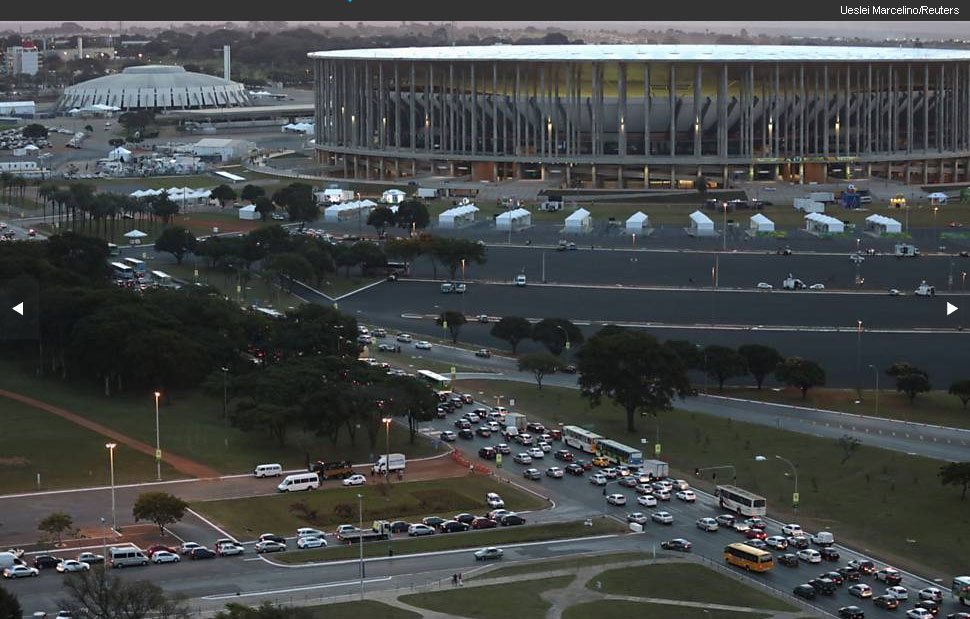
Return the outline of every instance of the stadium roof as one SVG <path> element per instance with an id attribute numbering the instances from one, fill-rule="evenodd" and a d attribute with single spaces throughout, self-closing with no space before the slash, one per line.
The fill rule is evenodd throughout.
<path id="1" fill-rule="evenodd" d="M 796 61 L 813 62 L 828 61 L 845 62 L 970 60 L 970 50 L 915 48 L 828 46 L 734 45 L 713 45 L 511 45 L 424 47 L 342 50 L 311 52 L 307 56 L 318 59 L 468 61 L 680 61 L 686 62 L 717 61 L 773 62 L 782 61 Z"/>
<path id="2" fill-rule="evenodd" d="M 186 71 L 183 67 L 167 65 L 144 65 L 124 68 L 121 73 L 95 78 L 75 85 L 68 88 L 83 88 L 90 89 L 102 87 L 121 88 L 185 88 L 223 86 L 235 86 L 235 83 L 220 77 Z"/>

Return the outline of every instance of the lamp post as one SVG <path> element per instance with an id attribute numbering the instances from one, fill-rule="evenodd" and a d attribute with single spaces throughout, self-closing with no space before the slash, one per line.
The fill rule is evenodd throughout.
<path id="1" fill-rule="evenodd" d="M 364 567 L 363 538 L 359 537 L 358 538 L 359 549 L 360 551 L 359 555 L 360 595 L 362 601 L 364 598 Z M 363 524 L 362 503 L 363 495 L 358 492 L 357 496 L 359 503 L 359 530 L 363 531 Z"/>
<path id="2" fill-rule="evenodd" d="M 723 204 L 723 251 L 726 251 L 727 231 L 727 222 L 726 217 L 728 209 L 728 205 L 726 201 Z"/>
<path id="3" fill-rule="evenodd" d="M 792 499 L 793 509 L 797 515 L 797 511 L 799 502 L 798 483 L 798 478 L 797 469 L 791 461 L 779 455 L 775 455 L 774 458 L 785 462 L 790 467 L 793 475 L 794 485 L 794 490 Z M 754 457 L 756 462 L 763 462 L 767 461 L 767 457 L 759 455 Z"/>
<path id="4" fill-rule="evenodd" d="M 102 567 L 105 568 L 107 567 L 107 547 L 106 540 L 107 534 L 106 530 L 107 526 L 105 517 L 101 517 L 100 519 L 102 526 L 102 546 L 104 562 L 103 561 Z"/>
<path id="5" fill-rule="evenodd" d="M 386 455 L 384 471 L 385 478 L 385 482 L 389 483 L 390 479 L 389 470 L 389 428 L 393 418 L 385 417 L 381 419 L 385 426 L 386 432 Z"/>
<path id="6" fill-rule="evenodd" d="M 110 474 L 111 496 L 112 525 L 112 529 L 117 531 L 116 514 L 116 500 L 115 491 L 114 468 L 114 450 L 118 444 L 111 442 L 105 444 L 105 446 L 109 451 Z"/>
<path id="7" fill-rule="evenodd" d="M 161 481 L 161 460 L 160 437 L 159 410 L 159 400 L 162 393 L 158 391 L 154 391 L 155 410 L 156 432 L 156 444 L 155 457 L 156 463 L 157 481 Z"/>
<path id="8" fill-rule="evenodd" d="M 228 381 L 229 367 L 220 367 L 223 374 L 223 400 L 224 420 L 224 424 L 228 427 Z"/>
<path id="9" fill-rule="evenodd" d="M 863 324 L 861 320 L 857 320 L 857 392 L 861 400 L 861 339 Z"/>
<path id="10" fill-rule="evenodd" d="M 879 408 L 879 371 L 874 365 L 870 364 L 867 366 L 874 371 L 875 379 L 875 414 L 878 418 Z"/>
<path id="11" fill-rule="evenodd" d="M 556 325 L 558 330 L 562 331 L 565 339 L 565 345 L 564 347 L 567 352 L 567 361 L 569 361 L 569 352 L 571 347 L 570 342 L 569 336 L 565 328 L 560 325 Z"/>

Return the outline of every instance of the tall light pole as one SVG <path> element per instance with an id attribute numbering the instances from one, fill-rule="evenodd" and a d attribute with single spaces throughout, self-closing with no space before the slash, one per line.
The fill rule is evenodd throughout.
<path id="1" fill-rule="evenodd" d="M 793 509 L 797 515 L 798 506 L 800 497 L 798 491 L 798 476 L 797 469 L 791 461 L 779 455 L 774 455 L 775 458 L 784 462 L 791 468 L 794 482 L 794 490 L 792 498 Z M 759 455 L 755 457 L 755 462 L 763 462 L 767 461 L 767 457 Z"/>
<path id="2" fill-rule="evenodd" d="M 872 369 L 873 369 L 875 377 L 875 414 L 878 418 L 879 408 L 879 371 L 874 365 L 870 364 L 867 366 Z"/>
<path id="3" fill-rule="evenodd" d="M 114 467 L 114 450 L 118 444 L 111 442 L 105 444 L 105 446 L 109 451 L 110 474 L 111 496 L 112 529 L 116 531 L 117 529 L 116 516 L 116 501 L 115 490 Z"/>
<path id="4" fill-rule="evenodd" d="M 571 345 L 568 333 L 562 325 L 557 325 L 558 330 L 562 331 L 565 339 L 565 349 L 567 352 L 567 361 L 569 361 L 569 353 Z"/>
<path id="5" fill-rule="evenodd" d="M 159 410 L 159 400 L 162 393 L 158 391 L 154 391 L 155 409 L 156 433 L 156 447 L 155 454 L 157 477 L 157 481 L 161 481 L 161 460 L 160 437 Z"/>
<path id="6" fill-rule="evenodd" d="M 390 480 L 389 469 L 389 430 L 392 419 L 391 417 L 385 417 L 381 419 L 385 426 L 386 432 L 386 453 L 385 468 L 384 472 L 385 476 L 385 480 L 388 484 Z"/>
<path id="7" fill-rule="evenodd" d="M 224 422 L 225 425 L 228 426 L 228 381 L 229 367 L 220 367 L 223 374 L 223 400 Z"/>
<path id="8" fill-rule="evenodd" d="M 728 209 L 728 205 L 725 201 L 723 204 L 723 251 L 726 251 L 727 231 L 727 222 L 726 217 Z"/>
<path id="9" fill-rule="evenodd" d="M 861 338 L 863 327 L 863 322 L 859 319 L 857 322 L 857 392 L 861 400 Z"/>
<path id="10" fill-rule="evenodd" d="M 359 551 L 360 552 L 359 556 L 360 595 L 362 601 L 364 598 L 364 560 L 363 545 L 364 543 L 362 537 L 358 537 Z M 363 495 L 359 492 L 357 496 L 359 503 L 359 530 L 363 532 L 363 520 L 362 503 Z"/>

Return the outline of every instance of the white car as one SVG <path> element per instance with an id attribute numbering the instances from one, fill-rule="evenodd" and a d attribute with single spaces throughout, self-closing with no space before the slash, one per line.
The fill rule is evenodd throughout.
<path id="1" fill-rule="evenodd" d="M 589 482 L 594 485 L 601 486 L 605 486 L 608 482 L 606 477 L 600 473 L 597 473 L 589 477 Z"/>
<path id="2" fill-rule="evenodd" d="M 658 500 L 665 501 L 671 501 L 671 492 L 668 490 L 655 490 L 654 495 Z"/>
<path id="3" fill-rule="evenodd" d="M 97 563 L 104 563 L 104 556 L 89 552 L 83 552 L 78 555 L 77 560 L 81 562 L 90 563 L 88 564 Z"/>
<path id="4" fill-rule="evenodd" d="M 515 277 L 515 285 L 520 287 L 524 287 L 527 283 L 527 279 L 524 274 L 520 274 Z"/>
<path id="5" fill-rule="evenodd" d="M 788 548 L 789 544 L 787 539 L 783 536 L 776 535 L 765 538 L 765 543 L 769 546 L 777 550 L 784 550 Z"/>
<path id="6" fill-rule="evenodd" d="M 299 528 L 296 533 L 298 538 L 303 537 L 322 537 L 325 535 L 322 531 L 312 528 Z"/>
<path id="7" fill-rule="evenodd" d="M 887 293 L 891 296 L 902 296 L 902 294 L 900 290 L 896 289 L 890 289 Z"/>
<path id="8" fill-rule="evenodd" d="M 773 289 L 773 286 L 771 284 L 764 282 L 760 282 L 756 285 L 758 289 L 769 290 Z"/>
<path id="9" fill-rule="evenodd" d="M 486 496 L 486 502 L 490 508 L 500 508 L 504 507 L 504 500 L 496 493 L 488 493 Z"/>
<path id="10" fill-rule="evenodd" d="M 533 447 L 528 450 L 528 454 L 533 458 L 544 458 L 545 453 L 541 448 L 537 447 Z"/>
<path id="11" fill-rule="evenodd" d="M 815 283 L 817 284 L 813 284 L 808 288 L 811 290 L 824 290 L 825 288 L 824 284 L 820 283 Z"/>
<path id="12" fill-rule="evenodd" d="M 301 549 L 327 547 L 327 541 L 321 537 L 315 536 L 307 536 L 301 537 L 297 540 L 297 547 Z"/>
<path id="13" fill-rule="evenodd" d="M 170 563 L 176 563 L 180 562 L 180 557 L 176 554 L 166 551 L 157 551 L 152 554 L 151 559 L 154 564 Z"/>
<path id="14" fill-rule="evenodd" d="M 924 608 L 917 607 L 907 611 L 905 617 L 908 619 L 934 619 L 934 615 L 928 610 Z"/>
<path id="15" fill-rule="evenodd" d="M 540 441 L 537 446 L 544 452 L 546 453 L 551 452 L 552 448 L 550 444 L 544 441 Z"/>
<path id="16" fill-rule="evenodd" d="M 898 600 L 907 600 L 909 596 L 908 591 L 905 587 L 899 586 L 893 586 L 886 589 L 886 594 L 891 596 Z"/>
<path id="17" fill-rule="evenodd" d="M 682 490 L 677 492 L 675 496 L 680 500 L 686 502 L 696 502 L 696 497 L 695 493 L 691 490 Z"/>
<path id="18" fill-rule="evenodd" d="M 650 495 L 641 495 L 637 497 L 637 503 L 643 506 L 648 507 L 655 507 L 657 504 L 657 500 L 654 496 Z"/>
<path id="19" fill-rule="evenodd" d="M 673 523 L 673 516 L 669 512 L 663 511 L 655 512 L 650 516 L 652 520 L 661 524 L 668 524 L 668 525 Z"/>
<path id="20" fill-rule="evenodd" d="M 796 524 L 784 524 L 782 528 L 782 533 L 786 536 L 796 536 L 804 534 L 800 525 Z"/>
<path id="21" fill-rule="evenodd" d="M 2 570 L 3 577 L 10 579 L 25 577 L 35 577 L 39 575 L 39 570 L 36 568 L 23 565 L 15 565 Z"/>
<path id="22" fill-rule="evenodd" d="M 340 535 L 344 533 L 349 532 L 356 531 L 358 527 L 354 525 L 348 524 L 342 524 L 337 527 L 335 531 L 335 535 Z"/>
<path id="23" fill-rule="evenodd" d="M 644 514 L 640 512 L 635 512 L 627 515 L 627 523 L 635 523 L 643 525 L 648 522 L 648 517 Z"/>
<path id="24" fill-rule="evenodd" d="M 550 477 L 557 478 L 564 478 L 564 470 L 559 467 L 554 466 L 550 467 L 546 470 L 546 475 Z"/>
<path id="25" fill-rule="evenodd" d="M 918 594 L 920 600 L 931 600 L 938 603 L 942 601 L 943 597 L 943 593 L 939 588 L 933 587 L 926 587 L 928 588 L 921 589 Z"/>
<path id="26" fill-rule="evenodd" d="M 872 598 L 872 589 L 869 585 L 862 583 L 858 583 L 851 586 L 848 590 L 848 594 L 861 598 Z"/>
<path id="27" fill-rule="evenodd" d="M 357 486 L 366 484 L 366 479 L 363 475 L 359 474 L 355 474 L 343 480 L 343 486 Z"/>
<path id="28" fill-rule="evenodd" d="M 611 494 L 606 497 L 607 503 L 611 505 L 621 506 L 626 504 L 626 497 L 621 494 Z"/>
<path id="29" fill-rule="evenodd" d="M 408 536 L 420 536 L 431 535 L 435 534 L 435 529 L 429 526 L 424 524 L 419 523 L 410 525 L 408 531 Z"/>
<path id="30" fill-rule="evenodd" d="M 179 554 L 186 555 L 190 554 L 192 550 L 203 547 L 202 545 L 194 542 L 185 542 L 178 548 Z"/>
<path id="31" fill-rule="evenodd" d="M 405 333 L 399 333 L 396 337 L 396 341 L 404 343 L 408 343 L 412 342 L 412 335 Z"/>
<path id="32" fill-rule="evenodd" d="M 421 340 L 415 343 L 415 348 L 422 350 L 431 350 L 432 346 L 430 342 Z"/>
<path id="33" fill-rule="evenodd" d="M 699 518 L 695 523 L 697 528 L 706 531 L 711 532 L 715 532 L 720 528 L 717 522 L 714 518 L 707 517 L 703 518 Z"/>
<path id="34" fill-rule="evenodd" d="M 56 567 L 56 571 L 63 573 L 86 571 L 90 570 L 90 564 L 71 559 L 64 559 Z M 172 556 L 178 557 L 173 554 Z"/>
<path id="35" fill-rule="evenodd" d="M 523 453 L 516 454 L 513 459 L 516 463 L 523 464 L 532 464 L 532 457 L 527 453 Z"/>
<path id="36" fill-rule="evenodd" d="M 245 550 L 243 546 L 232 542 L 217 543 L 216 552 L 221 556 L 233 556 L 243 554 Z"/>
<path id="37" fill-rule="evenodd" d="M 750 525 L 744 521 L 738 519 L 734 521 L 733 525 L 731 525 L 734 530 L 738 532 L 745 533 L 751 529 Z"/>
<path id="38" fill-rule="evenodd" d="M 801 560 L 810 563 L 821 563 L 821 556 L 819 552 L 813 549 L 803 549 L 796 553 L 797 557 Z"/>

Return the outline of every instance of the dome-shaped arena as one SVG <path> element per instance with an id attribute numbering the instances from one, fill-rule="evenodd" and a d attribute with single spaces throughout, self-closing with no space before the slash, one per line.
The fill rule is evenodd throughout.
<path id="1" fill-rule="evenodd" d="M 251 98 L 243 85 L 223 78 L 186 71 L 180 66 L 157 65 L 127 67 L 120 73 L 93 79 L 66 88 L 58 104 L 60 109 L 100 104 L 113 106 L 126 110 L 144 109 L 161 110 L 195 109 L 210 107 L 230 107 L 251 105 Z"/>

